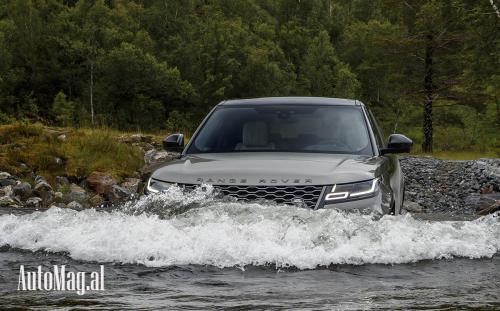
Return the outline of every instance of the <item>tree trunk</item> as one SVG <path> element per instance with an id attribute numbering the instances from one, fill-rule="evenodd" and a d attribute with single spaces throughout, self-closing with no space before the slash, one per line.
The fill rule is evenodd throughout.
<path id="1" fill-rule="evenodd" d="M 94 126 L 94 114 L 93 95 L 93 62 L 91 62 L 90 67 L 90 100 L 91 118 L 91 122 L 93 128 Z"/>
<path id="2" fill-rule="evenodd" d="M 500 104 L 499 100 L 497 96 L 495 96 L 496 113 L 496 125 L 499 126 L 500 126 Z"/>
<path id="3" fill-rule="evenodd" d="M 433 36 L 428 34 L 426 38 L 425 59 L 425 66 L 424 89 L 424 100 L 423 123 L 423 133 L 422 152 L 433 152 L 433 126 L 432 115 L 433 93 L 433 55 L 434 51 L 433 42 Z"/>

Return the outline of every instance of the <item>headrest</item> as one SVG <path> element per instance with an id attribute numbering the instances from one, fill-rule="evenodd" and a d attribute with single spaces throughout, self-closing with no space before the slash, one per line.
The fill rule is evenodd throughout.
<path id="1" fill-rule="evenodd" d="M 268 127 L 266 123 L 261 121 L 257 121 L 253 122 L 248 122 L 244 124 L 242 132 L 242 144 L 247 147 L 256 146 L 266 146 L 268 143 Z"/>

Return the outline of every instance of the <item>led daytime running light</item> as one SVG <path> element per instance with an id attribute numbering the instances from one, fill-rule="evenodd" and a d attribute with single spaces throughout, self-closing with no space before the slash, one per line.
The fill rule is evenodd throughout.
<path id="1" fill-rule="evenodd" d="M 334 185 L 331 191 L 331 192 L 326 195 L 325 200 L 328 201 L 345 200 L 352 197 L 353 198 L 373 194 L 376 190 L 378 180 L 376 177 L 372 182 L 370 189 L 363 191 L 350 193 L 348 192 L 335 192 L 337 185 Z"/>

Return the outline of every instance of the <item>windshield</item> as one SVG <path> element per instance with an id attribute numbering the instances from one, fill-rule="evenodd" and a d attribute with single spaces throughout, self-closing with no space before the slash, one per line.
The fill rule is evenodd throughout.
<path id="1" fill-rule="evenodd" d="M 197 153 L 261 152 L 310 152 L 373 155 L 367 128 L 363 113 L 359 106 L 331 106 L 309 105 L 257 105 L 255 106 L 221 106 L 214 111 L 194 139 L 187 151 L 188 154 Z"/>

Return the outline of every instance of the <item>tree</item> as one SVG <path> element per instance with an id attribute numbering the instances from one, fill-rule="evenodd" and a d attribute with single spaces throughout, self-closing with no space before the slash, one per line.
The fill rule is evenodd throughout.
<path id="1" fill-rule="evenodd" d="M 463 85 L 467 84 L 463 79 L 462 73 L 466 63 L 469 52 L 465 47 L 464 33 L 466 24 L 461 4 L 454 2 L 441 2 L 430 0 L 423 4 L 416 12 L 414 32 L 411 38 L 416 46 L 423 50 L 423 121 L 422 125 L 423 131 L 422 151 L 427 152 L 433 152 L 433 108 L 436 103 L 442 105 L 459 104 L 469 106 L 477 106 L 482 103 L 478 99 L 482 96 L 476 92 L 464 92 Z"/>
<path id="2" fill-rule="evenodd" d="M 336 83 L 335 78 L 335 67 L 339 61 L 332 45 L 331 45 L 329 36 L 326 31 L 321 31 L 312 41 L 304 57 L 304 63 L 302 67 L 302 72 L 306 87 L 304 87 L 312 94 L 319 96 L 334 96 Z"/>
<path id="3" fill-rule="evenodd" d="M 359 91 L 361 86 L 355 74 L 351 70 L 349 66 L 343 63 L 338 63 L 335 68 L 335 84 L 336 82 L 335 91 L 335 96 L 342 98 L 349 98 L 354 99 L 358 98 Z"/>
<path id="4" fill-rule="evenodd" d="M 132 44 L 123 43 L 120 47 L 115 48 L 107 55 L 102 57 L 98 64 L 99 68 L 100 82 L 96 91 L 99 96 L 97 102 L 99 109 L 108 119 L 111 124 L 116 124 L 121 128 L 134 128 L 153 129 L 164 123 L 170 110 L 179 109 L 183 102 L 187 102 L 194 93 L 192 86 L 181 78 L 178 69 L 168 67 L 166 63 L 158 61 L 154 56 L 144 52 Z"/>
<path id="5" fill-rule="evenodd" d="M 0 86 L 4 95 L 1 105 L 10 106 L 5 108 L 19 118 L 45 119 L 49 117 L 52 101 L 60 85 L 60 79 L 58 75 L 60 71 L 60 64 L 57 60 L 62 53 L 52 35 L 61 31 L 55 23 L 57 12 L 63 7 L 60 3 L 54 0 L 41 1 L 36 3 L 29 1 L 14 0 L 2 4 L 1 10 L 0 33 L 3 49 L 7 49 L 6 62 L 2 70 Z"/>
<path id="6" fill-rule="evenodd" d="M 54 99 L 51 110 L 52 116 L 58 125 L 65 126 L 69 126 L 73 125 L 74 121 L 74 112 L 75 106 L 73 102 L 68 100 L 64 92 L 61 91 L 57 93 Z"/>

